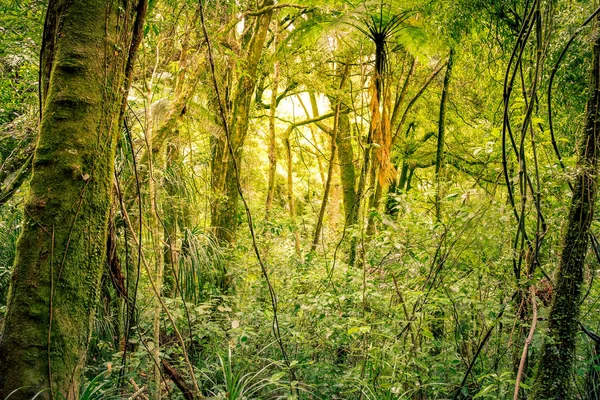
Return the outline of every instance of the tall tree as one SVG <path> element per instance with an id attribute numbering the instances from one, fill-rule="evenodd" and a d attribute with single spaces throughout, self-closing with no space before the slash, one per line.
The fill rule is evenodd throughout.
<path id="1" fill-rule="evenodd" d="M 342 104 L 342 100 L 338 98 L 334 111 L 334 124 L 331 136 L 331 147 L 327 178 L 326 179 L 323 196 L 311 247 L 311 251 L 315 251 L 319 241 L 323 225 L 324 217 L 328 201 L 334 169 L 338 143 L 339 118 Z M 347 61 L 341 74 L 341 80 L 339 88 L 341 91 L 343 88 L 349 72 L 349 64 Z"/>
<path id="2" fill-rule="evenodd" d="M 579 328 L 579 319 L 581 288 L 584 277 L 584 263 L 588 247 L 591 223 L 593 218 L 597 189 L 598 159 L 600 148 L 600 117 L 599 113 L 600 101 L 600 36 L 596 36 L 593 52 L 593 60 L 584 137 L 577 167 L 577 173 L 573 186 L 573 191 L 558 273 L 554 287 L 554 296 L 549 317 L 547 336 L 539 363 L 534 395 L 535 399 L 569 399 L 572 372 L 571 368 L 574 360 L 576 336 Z"/>
<path id="3" fill-rule="evenodd" d="M 350 226 L 356 223 L 356 196 L 355 183 L 356 179 L 355 175 L 354 157 L 352 143 L 352 131 L 351 127 L 348 107 L 342 104 L 342 109 L 339 116 L 338 131 L 336 138 L 340 168 L 340 178 L 343 192 L 343 196 L 345 223 Z"/>
<path id="4" fill-rule="evenodd" d="M 51 0 L 48 6 L 42 46 L 40 70 L 41 120 L 38 142 L 33 161 L 33 171 L 22 234 L 19 240 L 10 293 L 9 303 L 0 344 L 0 398 L 10 395 L 12 399 L 46 398 L 61 396 L 70 399 L 78 398 L 80 374 L 83 370 L 106 252 L 107 227 L 113 182 L 115 152 L 120 123 L 129 86 L 135 52 L 142 37 L 142 28 L 147 6 L 147 1 Z"/>
<path id="5" fill-rule="evenodd" d="M 273 0 L 265 0 L 261 9 L 255 16 L 255 21 L 251 30 L 251 37 L 241 56 L 243 60 L 240 65 L 237 80 L 232 96 L 231 112 L 229 117 L 231 145 L 234 151 L 237 164 L 241 165 L 243 147 L 248 129 L 248 125 L 252 96 L 256 87 L 258 66 L 261 59 L 273 11 Z M 216 237 L 225 242 L 232 242 L 235 238 L 238 198 L 236 178 L 233 160 L 229 159 L 225 135 L 223 135 L 213 141 L 212 179 L 215 198 L 211 207 L 211 223 L 215 231 Z"/>

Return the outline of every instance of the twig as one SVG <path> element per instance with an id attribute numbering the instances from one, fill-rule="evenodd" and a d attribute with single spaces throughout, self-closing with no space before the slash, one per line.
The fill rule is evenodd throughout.
<path id="1" fill-rule="evenodd" d="M 531 298 L 533 315 L 532 318 L 532 322 L 529 333 L 525 341 L 522 354 L 519 365 L 518 371 L 517 373 L 513 400 L 518 400 L 519 396 L 519 391 L 526 360 L 528 352 L 528 348 L 533 338 L 536 327 L 537 321 L 537 306 L 536 302 L 534 285 L 530 285 L 530 294 Z"/>
<path id="2" fill-rule="evenodd" d="M 148 397 L 143 394 L 143 389 L 144 391 L 145 387 L 140 388 L 135 381 L 136 380 L 130 379 L 130 382 L 136 391 L 133 395 L 128 398 L 130 399 L 134 399 L 137 397 L 141 398 L 144 400 L 149 400 Z"/>
<path id="3" fill-rule="evenodd" d="M 143 386 L 140 388 L 127 399 L 129 400 L 133 400 L 139 397 L 144 398 L 142 399 L 147 399 L 147 397 L 146 396 L 142 396 L 142 393 L 147 389 L 145 388 L 147 387 Z"/>

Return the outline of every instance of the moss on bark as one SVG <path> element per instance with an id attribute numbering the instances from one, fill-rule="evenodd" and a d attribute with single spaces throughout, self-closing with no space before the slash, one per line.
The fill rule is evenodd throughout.
<path id="1" fill-rule="evenodd" d="M 229 128 L 231 145 L 234 151 L 235 160 L 238 166 L 238 172 L 241 172 L 242 151 L 248 129 L 248 121 L 252 97 L 256 86 L 258 66 L 262 55 L 273 11 L 269 11 L 257 17 L 243 65 L 236 87 Z M 215 197 L 211 206 L 211 222 L 217 238 L 224 243 L 232 243 L 235 238 L 235 233 L 237 226 L 238 193 L 237 182 L 233 161 L 230 156 L 225 137 L 213 138 L 213 158 L 211 167 L 212 177 L 212 187 Z M 265 0 L 263 6 L 273 5 L 273 0 Z"/>
<path id="2" fill-rule="evenodd" d="M 357 206 L 355 205 L 356 197 L 355 183 L 356 179 L 353 150 L 352 143 L 350 119 L 346 109 L 344 109 L 339 117 L 339 132 L 337 136 L 337 140 L 340 168 L 340 175 L 343 193 L 343 198 L 345 218 L 345 223 L 349 226 L 356 224 L 356 210 Z"/>
<path id="3" fill-rule="evenodd" d="M 575 346 L 579 315 L 581 288 L 583 282 L 584 262 L 588 247 L 590 226 L 593 219 L 594 207 L 597 191 L 597 167 L 600 148 L 600 122 L 598 112 L 600 104 L 600 36 L 597 36 L 594 47 L 591 85 L 589 99 L 587 105 L 587 118 L 585 134 L 578 164 L 559 268 L 554 289 L 555 293 L 549 317 L 548 330 L 538 368 L 533 399 L 572 399 L 571 388 L 572 365 L 575 353 Z"/>
<path id="4" fill-rule="evenodd" d="M 52 0 L 49 5 L 42 53 L 41 94 L 42 117 L 39 136 L 34 158 L 30 193 L 26 204 L 23 231 L 18 244 L 7 313 L 0 344 L 0 399 L 17 390 L 10 398 L 17 399 L 30 398 L 43 390 L 39 398 L 51 398 L 52 394 L 72 398 L 77 398 L 80 374 L 83 369 L 105 256 L 108 215 L 110 206 L 116 141 L 123 94 L 125 67 L 128 58 L 136 10 L 134 1 L 76 0 Z"/>

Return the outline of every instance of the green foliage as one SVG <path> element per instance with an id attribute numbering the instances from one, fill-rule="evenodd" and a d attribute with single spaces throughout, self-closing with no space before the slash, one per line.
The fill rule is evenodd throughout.
<path id="1" fill-rule="evenodd" d="M 16 245 L 18 237 L 21 231 L 21 226 L 22 216 L 20 210 L 5 207 L 0 210 L 0 316 L 4 315 L 11 273 L 16 253 Z"/>
<path id="2" fill-rule="evenodd" d="M 0 126 L 11 121 L 27 112 L 32 112 L 31 108 L 35 107 L 38 93 L 37 89 L 39 45 L 43 23 L 44 4 L 39 1 L 20 1 L 6 0 L 0 6 L 0 67 Z"/>
<path id="3" fill-rule="evenodd" d="M 568 183 L 576 173 L 576 147 L 581 137 L 587 96 L 590 34 L 577 39 L 558 69 L 553 89 L 555 135 L 567 169 L 563 171 L 555 156 L 549 132 L 546 88 L 552 68 L 573 30 L 590 11 L 590 4 L 559 1 L 544 50 L 545 61 L 531 118 L 534 132 L 522 128 L 527 117 L 526 101 L 515 95 L 507 106 L 516 139 L 524 138 L 522 155 L 539 191 L 546 229 L 535 272 L 527 278 L 515 239 L 517 228 L 503 176 L 504 160 L 526 233 L 539 233 L 534 194 L 524 189 L 516 156 L 511 146 L 503 160 L 502 137 L 503 79 L 526 3 L 518 1 L 313 1 L 277 9 L 278 45 L 274 45 L 275 22 L 271 24 L 259 68 L 257 88 L 238 167 L 241 187 L 253 218 L 256 250 L 241 207 L 232 215 L 239 231 L 233 243 L 220 242 L 210 221 L 215 203 L 228 198 L 215 190 L 213 166 L 228 162 L 229 154 L 217 154 L 215 142 L 224 139 L 195 2 L 152 1 L 127 112 L 128 132 L 122 136 L 115 162 L 118 185 L 113 202 L 117 252 L 128 297 L 119 294 L 107 265 L 89 345 L 86 378 L 81 390 L 81 399 L 122 398 L 142 387 L 144 395 L 183 397 L 171 377 L 155 382 L 153 351 L 159 345 L 159 358 L 167 360 L 191 389 L 191 368 L 203 396 L 218 399 L 512 399 L 517 369 L 531 320 L 530 299 L 523 295 L 531 284 L 537 289 L 538 322 L 520 385 L 523 396 L 530 395 L 535 367 L 542 347 L 570 195 Z M 396 139 L 390 151 L 397 162 L 396 192 L 383 194 L 379 207 L 368 208 L 367 198 L 378 189 L 367 173 L 358 224 L 346 225 L 339 167 L 345 162 L 338 153 L 321 242 L 315 252 L 308 252 L 326 182 L 334 117 L 293 128 L 290 137 L 293 194 L 289 193 L 287 148 L 282 135 L 292 124 L 334 111 L 336 98 L 341 100 L 351 123 L 343 138 L 348 141 L 357 180 L 363 166 L 372 116 L 369 89 L 376 61 L 376 33 L 385 35 L 386 91 L 399 110 L 390 128 Z M 39 2 L 9 2 L 0 24 L 0 124 L 0 179 L 15 172 L 1 169 L 18 154 L 29 152 L 36 122 L 37 40 L 41 27 Z M 231 111 L 256 16 L 242 13 L 259 9 L 261 2 L 205 2 L 208 28 L 226 113 Z M 20 193 L 0 209 L 0 318 L 4 315 L 7 289 L 22 218 Z M 454 76 L 449 89 L 443 168 L 439 178 L 434 174 L 442 83 L 449 47 L 455 50 Z M 590 251 L 585 262 L 586 293 L 581 302 L 581 323 L 598 331 L 597 300 L 600 295 L 595 254 Z M 280 70 L 278 94 L 284 94 L 274 114 L 276 170 L 273 206 L 268 219 L 264 218 L 269 164 L 270 110 L 275 62 Z M 574 386 L 585 388 L 593 370 L 594 344 L 581 334 L 572 373 Z M 530 89 L 536 48 L 528 44 L 522 53 L 523 66 L 513 89 L 519 96 Z M 150 179 L 154 179 L 159 229 L 157 241 L 151 235 Z M 274 304 L 255 251 L 262 257 L 275 297 L 281 344 L 273 335 Z M 165 275 L 160 304 L 153 290 L 157 268 L 155 261 L 165 258 Z M 349 60 L 349 79 L 340 90 L 339 66 Z M 357 262 L 347 265 L 352 240 L 357 241 Z M 174 107 L 183 89 L 192 87 L 181 106 Z M 169 122 L 165 138 L 149 144 Z M 365 232 L 369 217 L 375 222 L 374 234 Z M 156 344 L 153 330 L 157 314 L 160 340 Z M 434 214 L 436 197 L 443 212 L 438 220 Z M 317 110 L 312 110 L 309 93 L 315 95 Z M 295 215 L 291 217 L 289 196 L 293 198 Z M 392 197 L 391 213 L 382 206 Z"/>
<path id="4" fill-rule="evenodd" d="M 224 251 L 219 246 L 214 237 L 197 229 L 191 230 L 186 228 L 182 242 L 182 247 L 179 259 L 178 277 L 175 284 L 179 286 L 175 289 L 181 292 L 183 298 L 190 301 L 197 303 L 205 301 L 215 295 L 220 294 L 221 290 L 226 287 L 226 280 L 230 279 L 226 274 L 224 263 Z"/>

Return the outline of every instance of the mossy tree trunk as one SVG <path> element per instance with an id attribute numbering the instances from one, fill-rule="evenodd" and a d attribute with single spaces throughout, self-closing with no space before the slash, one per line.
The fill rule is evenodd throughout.
<path id="1" fill-rule="evenodd" d="M 334 124 L 331 135 L 331 148 L 327 176 L 325 183 L 323 196 L 314 233 L 311 247 L 311 251 L 315 251 L 320 239 L 321 234 L 323 227 L 325 212 L 327 207 L 333 174 L 334 173 L 335 161 L 337 154 L 338 133 L 339 119 L 342 103 L 341 99 L 338 99 L 334 112 Z M 341 75 L 341 80 L 339 89 L 342 90 L 349 73 L 349 63 L 346 63 L 343 71 Z"/>
<path id="2" fill-rule="evenodd" d="M 243 147 L 248 129 L 248 123 L 252 98 L 256 85 L 259 64 L 263 51 L 273 11 L 270 10 L 256 17 L 252 36 L 248 44 L 247 51 L 241 55 L 243 60 L 235 90 L 230 120 L 230 139 L 237 165 L 241 169 Z M 237 226 L 237 211 L 238 201 L 237 180 L 234 165 L 234 161 L 230 159 L 226 141 L 224 135 L 213 142 L 212 181 L 215 198 L 211 207 L 211 222 L 217 238 L 224 243 L 232 243 L 235 238 L 235 233 Z M 273 0 L 265 0 L 263 6 L 273 5 Z"/>
<path id="3" fill-rule="evenodd" d="M 355 187 L 356 181 L 356 176 L 354 162 L 354 157 L 352 143 L 352 136 L 349 112 L 346 106 L 342 105 L 344 107 L 339 115 L 339 119 L 337 140 L 338 154 L 340 166 L 340 175 L 343 194 L 343 198 L 345 221 L 346 225 L 351 226 L 356 223 L 357 216 L 356 212 L 357 207 L 356 203 L 356 191 Z"/>
<path id="4" fill-rule="evenodd" d="M 43 390 L 37 398 L 65 397 L 72 400 L 78 397 L 80 376 L 84 366 L 106 253 L 107 228 L 111 198 L 117 137 L 135 49 L 139 43 L 141 27 L 147 4 L 142 1 L 68 0 L 50 0 L 48 7 L 41 58 L 41 121 L 38 141 L 34 157 L 30 192 L 25 207 L 25 218 L 14 267 L 8 307 L 0 345 L 0 399 L 15 391 L 11 399 L 29 399 Z"/>
<path id="5" fill-rule="evenodd" d="M 594 47 L 590 93 L 587 105 L 587 117 L 585 133 L 578 164 L 560 263 L 554 289 L 554 297 L 549 317 L 547 336 L 539 363 L 534 392 L 534 399 L 571 399 L 572 365 L 574 359 L 580 304 L 581 286 L 583 282 L 584 262 L 588 248 L 590 226 L 593 218 L 593 213 L 597 190 L 597 175 L 598 154 L 600 147 L 600 122 L 598 114 L 600 103 L 600 36 L 597 36 Z"/>
<path id="6" fill-rule="evenodd" d="M 277 148 L 276 143 L 276 118 L 277 100 L 279 81 L 279 71 L 280 69 L 279 60 L 275 60 L 273 67 L 273 81 L 271 93 L 271 100 L 269 116 L 269 151 L 268 155 L 269 159 L 268 182 L 268 188 L 265 209 L 265 220 L 269 222 L 275 191 L 275 183 L 277 164 L 277 156 L 276 152 Z M 274 32 L 274 46 L 276 49 L 278 42 L 278 25 L 276 22 Z"/>

